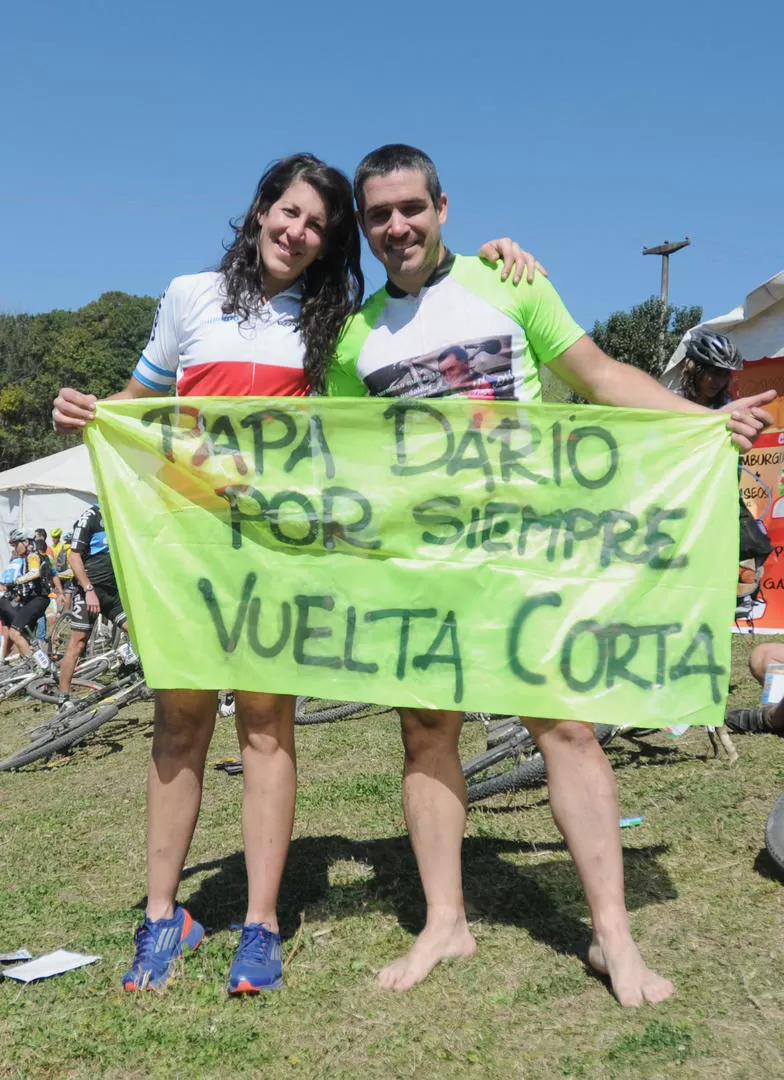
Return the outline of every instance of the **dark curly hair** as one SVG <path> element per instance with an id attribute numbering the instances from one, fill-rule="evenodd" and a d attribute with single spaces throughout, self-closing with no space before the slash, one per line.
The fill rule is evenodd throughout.
<path id="1" fill-rule="evenodd" d="M 299 327 L 305 347 L 304 369 L 313 392 L 323 392 L 327 366 L 332 355 L 343 323 L 361 304 L 365 282 L 360 265 L 360 236 L 354 213 L 351 183 L 343 173 L 309 154 L 302 153 L 290 156 L 269 166 L 259 181 L 254 198 L 243 219 L 230 222 L 235 235 L 218 267 L 223 276 L 226 295 L 222 308 L 225 314 L 239 314 L 244 322 L 260 309 L 264 292 L 264 269 L 259 256 L 259 214 L 267 211 L 296 181 L 306 181 L 323 199 L 327 209 L 326 243 L 322 256 L 310 265 L 301 277 L 303 290 Z"/>

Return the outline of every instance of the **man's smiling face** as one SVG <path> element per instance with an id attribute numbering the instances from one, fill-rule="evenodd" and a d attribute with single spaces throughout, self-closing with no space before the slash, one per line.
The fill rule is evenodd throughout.
<path id="1" fill-rule="evenodd" d="M 364 182 L 364 209 L 361 224 L 373 254 L 383 263 L 391 280 L 399 287 L 410 293 L 417 292 L 440 262 L 444 252 L 440 229 L 447 219 L 447 197 L 442 193 L 436 206 L 432 201 L 424 174 L 414 168 L 391 172 L 385 176 L 371 176 Z"/>

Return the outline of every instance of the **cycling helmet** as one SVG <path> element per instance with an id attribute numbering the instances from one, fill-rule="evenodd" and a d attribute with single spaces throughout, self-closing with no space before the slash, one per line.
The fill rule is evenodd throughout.
<path id="1" fill-rule="evenodd" d="M 698 364 L 722 369 L 740 371 L 743 366 L 743 359 L 739 350 L 727 336 L 705 329 L 696 329 L 690 334 L 685 347 L 685 356 Z"/>
<path id="2" fill-rule="evenodd" d="M 9 535 L 9 543 L 14 544 L 18 543 L 24 540 L 35 540 L 35 530 L 22 528 L 12 530 Z"/>
<path id="3" fill-rule="evenodd" d="M 71 543 L 73 536 L 73 531 L 69 531 L 64 534 L 62 538 L 64 543 Z"/>

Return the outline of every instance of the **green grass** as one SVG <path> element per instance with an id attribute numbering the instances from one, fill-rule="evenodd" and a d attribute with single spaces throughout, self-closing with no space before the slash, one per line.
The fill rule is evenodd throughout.
<path id="1" fill-rule="evenodd" d="M 235 942 L 227 924 L 242 920 L 246 898 L 239 832 L 240 779 L 209 770 L 203 809 L 180 895 L 209 931 L 209 941 L 182 965 L 182 978 L 164 994 L 124 995 L 117 989 L 144 901 L 144 778 L 150 738 L 150 706 L 132 706 L 63 764 L 0 777 L 0 950 L 26 945 L 36 954 L 62 946 L 101 954 L 99 964 L 34 985 L 0 982 L 0 1078 L 258 1077 L 401 1078 L 507 1077 L 544 1078 L 775 1078 L 784 1075 L 782 889 L 763 850 L 762 833 L 767 810 L 784 786 L 784 739 L 736 736 L 740 759 L 735 767 L 712 757 L 705 732 L 693 731 L 673 745 L 663 736 L 611 745 L 623 812 L 645 814 L 645 825 L 624 832 L 627 891 L 634 931 L 648 960 L 676 981 L 678 996 L 656 1009 L 623 1012 L 583 962 L 589 934 L 580 886 L 539 788 L 471 810 L 464 853 L 466 900 L 479 947 L 475 959 L 439 967 L 425 984 L 406 995 L 386 995 L 374 987 L 376 970 L 408 947 L 423 918 L 422 894 L 403 826 L 399 795 L 400 742 L 393 716 L 298 729 L 301 784 L 294 840 L 280 901 L 287 956 L 287 990 L 253 1000 L 228 1000 L 223 989 Z M 16 748 L 40 711 L 10 702 L 0 711 L 0 754 Z M 752 702 L 759 691 L 744 672 L 748 643 L 736 638 L 733 703 Z M 211 760 L 237 753 L 232 725 L 224 720 L 216 731 Z M 466 749 L 478 743 L 477 725 L 466 727 Z"/>

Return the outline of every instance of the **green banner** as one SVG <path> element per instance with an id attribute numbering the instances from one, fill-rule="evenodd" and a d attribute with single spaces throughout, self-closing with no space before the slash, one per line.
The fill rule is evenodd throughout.
<path id="1" fill-rule="evenodd" d="M 417 705 L 644 726 L 721 723 L 727 689 L 738 555 L 737 458 L 720 415 L 461 400 L 169 399 L 101 403 L 86 435 L 123 600 L 150 685 L 159 688 L 243 689 L 400 705 Z"/>

